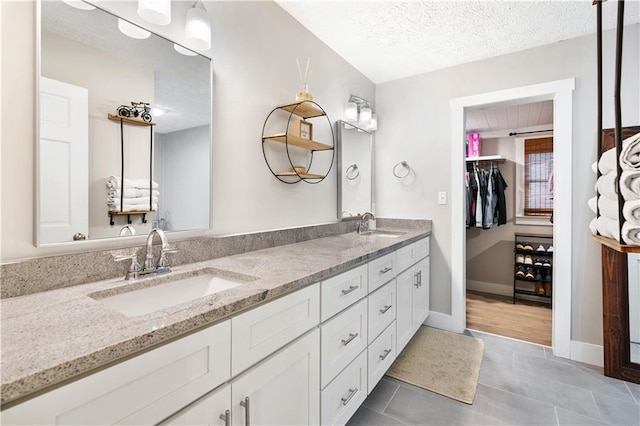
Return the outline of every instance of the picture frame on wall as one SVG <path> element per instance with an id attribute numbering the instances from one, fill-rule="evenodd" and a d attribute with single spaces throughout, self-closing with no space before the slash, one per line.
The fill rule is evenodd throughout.
<path id="1" fill-rule="evenodd" d="M 294 135 L 299 137 L 303 139 L 309 140 L 309 141 L 313 139 L 313 127 L 312 123 L 302 120 L 296 120 L 294 123 Z"/>

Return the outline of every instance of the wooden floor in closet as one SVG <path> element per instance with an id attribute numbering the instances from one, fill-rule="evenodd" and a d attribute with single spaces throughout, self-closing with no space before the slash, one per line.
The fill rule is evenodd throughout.
<path id="1" fill-rule="evenodd" d="M 549 346 L 551 346 L 552 326 L 552 311 L 550 305 L 526 300 L 517 299 L 515 306 L 511 297 L 477 292 L 467 290 L 466 302 L 467 318 L 467 328 Z"/>

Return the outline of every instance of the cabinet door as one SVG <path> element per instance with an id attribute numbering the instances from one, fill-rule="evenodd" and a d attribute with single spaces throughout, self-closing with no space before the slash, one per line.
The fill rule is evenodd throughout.
<path id="1" fill-rule="evenodd" d="M 429 256 L 416 264 L 414 269 L 417 274 L 417 285 L 413 285 L 413 319 L 412 321 L 413 329 L 416 330 L 421 326 L 428 316 L 429 312 L 429 274 L 430 270 L 429 265 Z"/>
<path id="2" fill-rule="evenodd" d="M 216 425 L 225 426 L 225 418 L 231 419 L 231 415 L 230 411 L 231 405 L 231 386 L 227 384 L 206 395 L 192 404 L 186 407 L 178 413 L 160 424 L 162 425 L 189 426 L 218 426 Z"/>
<path id="3" fill-rule="evenodd" d="M 417 277 L 416 268 L 413 267 L 408 270 L 398 275 L 396 280 L 397 290 L 397 309 L 396 316 L 397 338 L 397 350 L 399 354 L 414 335 L 413 319 L 413 295 L 414 287 L 417 282 Z"/>
<path id="4" fill-rule="evenodd" d="M 306 425 L 319 423 L 320 397 L 319 362 L 319 330 L 316 329 L 283 349 L 232 381 L 232 420 L 234 425 Z"/>

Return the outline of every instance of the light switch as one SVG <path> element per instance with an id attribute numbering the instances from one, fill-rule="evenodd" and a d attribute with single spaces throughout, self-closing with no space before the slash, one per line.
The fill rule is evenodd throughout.
<path id="1" fill-rule="evenodd" d="M 442 205 L 446 205 L 447 203 L 447 192 L 443 191 L 438 193 L 438 204 Z"/>

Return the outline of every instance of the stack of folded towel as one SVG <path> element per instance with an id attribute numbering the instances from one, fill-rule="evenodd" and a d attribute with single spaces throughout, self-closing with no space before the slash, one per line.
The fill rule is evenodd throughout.
<path id="1" fill-rule="evenodd" d="M 124 179 L 122 183 L 120 178 L 111 175 L 106 181 L 107 193 L 107 203 L 110 211 L 146 211 L 150 210 L 157 211 L 158 197 L 159 197 L 158 184 L 154 181 L 152 182 L 148 179 Z M 121 205 L 121 195 L 123 196 Z"/>
<path id="2" fill-rule="evenodd" d="M 619 160 L 622 172 L 619 184 L 619 189 L 624 201 L 623 210 L 622 243 L 629 245 L 640 245 L 640 132 L 624 140 Z M 588 203 L 590 208 L 596 213 L 596 203 L 601 217 L 591 220 L 590 227 L 591 231 L 594 235 L 598 233 L 603 236 L 620 240 L 620 227 L 618 217 L 618 179 L 617 172 L 616 151 L 614 147 L 603 154 L 598 163 L 591 166 L 595 174 L 600 169 L 601 176 L 596 183 L 596 190 L 600 195 L 598 201 L 594 196 Z"/>

